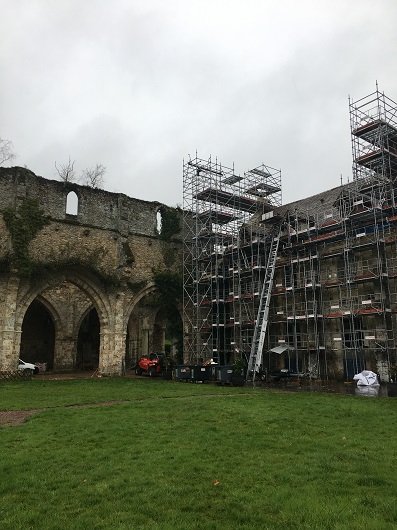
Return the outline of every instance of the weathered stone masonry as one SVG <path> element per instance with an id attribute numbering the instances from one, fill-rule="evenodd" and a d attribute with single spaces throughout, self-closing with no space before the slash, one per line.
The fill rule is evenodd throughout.
<path id="1" fill-rule="evenodd" d="M 181 246 L 178 222 L 179 211 L 158 203 L 134 199 L 121 194 L 108 192 L 74 184 L 44 179 L 24 168 L 0 168 L 0 370 L 15 369 L 20 352 L 22 330 L 24 318 L 33 301 L 41 304 L 51 317 L 55 335 L 52 364 L 55 369 L 71 369 L 76 366 L 77 344 L 80 326 L 87 313 L 94 308 L 98 316 L 100 329 L 99 348 L 99 371 L 104 374 L 120 374 L 125 364 L 125 359 L 139 353 L 139 347 L 149 351 L 154 344 L 160 345 L 164 340 L 165 321 L 159 321 L 159 315 L 165 313 L 153 296 L 156 291 L 155 278 L 157 273 L 165 271 L 175 276 L 179 273 L 181 261 Z M 29 270 L 22 273 L 15 257 L 17 242 L 13 241 L 4 215 L 5 211 L 19 212 L 22 205 L 31 199 L 36 200 L 48 223 L 29 241 L 27 257 Z M 165 237 L 157 230 L 158 211 L 163 215 L 163 226 L 170 213 L 174 223 L 174 230 Z M 78 211 L 76 216 L 65 213 L 69 192 L 76 192 L 78 199 Z M 160 329 L 163 339 L 154 336 L 154 329 Z M 145 300 L 151 301 L 145 306 Z"/>

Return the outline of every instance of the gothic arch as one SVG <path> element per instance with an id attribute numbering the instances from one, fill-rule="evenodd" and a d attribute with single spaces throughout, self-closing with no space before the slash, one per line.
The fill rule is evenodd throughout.
<path id="1" fill-rule="evenodd" d="M 25 313 L 21 326 L 21 332 L 18 336 L 20 341 L 18 351 L 19 356 L 25 361 L 34 363 L 38 362 L 45 363 L 49 369 L 53 368 L 55 355 L 55 341 L 61 325 L 61 319 L 57 311 L 51 303 L 43 296 L 37 296 L 28 307 Z"/>
<path id="2" fill-rule="evenodd" d="M 153 282 L 151 282 L 145 287 L 135 296 L 131 300 L 127 306 L 125 310 L 124 324 L 123 328 L 126 330 L 131 316 L 135 308 L 138 304 L 143 298 L 156 292 L 157 288 Z"/>
<path id="3" fill-rule="evenodd" d="M 14 329 L 16 333 L 14 341 L 14 351 L 19 353 L 20 349 L 21 331 L 24 317 L 32 301 L 39 297 L 45 299 L 43 292 L 48 288 L 56 287 L 66 281 L 80 289 L 90 300 L 97 313 L 100 327 L 100 355 L 107 354 L 108 342 L 105 336 L 113 322 L 112 313 L 110 300 L 100 282 L 94 275 L 87 274 L 81 270 L 72 270 L 62 271 L 33 285 L 28 285 L 28 289 L 18 302 L 15 317 L 15 325 Z M 68 368 L 72 368 L 74 355 L 71 349 L 75 347 L 71 344 L 68 352 L 62 356 L 68 364 Z M 60 326 L 61 321 L 57 320 Z M 59 361 L 54 361 L 57 365 Z"/>
<path id="4" fill-rule="evenodd" d="M 76 346 L 74 364 L 77 369 L 90 370 L 97 369 L 99 365 L 100 349 L 100 325 L 97 311 L 94 305 L 92 303 L 82 314 L 73 331 L 73 339 Z"/>
<path id="5" fill-rule="evenodd" d="M 95 305 L 91 302 L 89 306 L 82 312 L 79 319 L 76 324 L 75 329 L 75 333 L 77 336 L 80 327 L 82 323 L 92 309 L 96 309 Z"/>
<path id="6" fill-rule="evenodd" d="M 55 334 L 59 328 L 61 319 L 58 312 L 52 303 L 46 298 L 41 294 L 40 294 L 33 300 L 38 300 L 47 310 L 50 314 L 52 318 L 55 330 Z"/>
<path id="7" fill-rule="evenodd" d="M 145 297 L 154 293 L 158 290 L 156 286 L 152 281 L 147 286 L 142 289 L 137 295 L 132 298 L 130 302 L 127 306 L 125 310 L 124 329 L 127 329 L 128 323 L 133 312 L 135 308 L 141 300 Z M 182 320 L 182 304 L 175 304 L 175 306 Z"/>
<path id="8" fill-rule="evenodd" d="M 157 304 L 153 305 L 153 300 L 150 299 L 152 295 L 158 293 L 156 285 L 152 282 L 140 291 L 127 305 L 125 310 L 124 329 L 127 333 L 126 350 L 126 361 L 134 360 L 135 354 L 144 354 L 154 350 L 159 351 L 164 351 L 167 343 L 169 347 L 169 352 L 182 351 L 181 341 L 177 338 L 181 335 L 182 323 L 181 308 L 180 304 L 171 304 L 171 306 L 166 306 L 163 304 Z M 180 329 L 177 332 L 174 323 Z M 148 305 L 144 304 L 147 298 Z"/>
<path id="9" fill-rule="evenodd" d="M 78 215 L 79 207 L 79 199 L 78 195 L 75 190 L 72 190 L 67 193 L 66 200 L 66 204 L 65 211 L 66 215 L 71 215 L 76 217 Z"/>
<path id="10" fill-rule="evenodd" d="M 52 277 L 50 281 L 47 279 L 40 282 L 31 287 L 18 304 L 16 319 L 16 330 L 20 330 L 24 316 L 29 306 L 33 300 L 42 294 L 45 289 L 58 285 L 63 281 L 67 281 L 79 288 L 89 297 L 98 313 L 101 327 L 106 327 L 109 323 L 109 314 L 111 314 L 108 301 L 105 293 L 101 292 L 101 288 L 90 278 L 80 272 L 72 271 L 68 271 Z"/>

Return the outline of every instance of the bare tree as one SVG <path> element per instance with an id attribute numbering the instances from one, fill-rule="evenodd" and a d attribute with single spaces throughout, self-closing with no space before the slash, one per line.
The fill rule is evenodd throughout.
<path id="1" fill-rule="evenodd" d="M 80 179 L 84 184 L 93 188 L 102 188 L 104 181 L 104 175 L 106 171 L 106 167 L 101 164 L 96 164 L 95 167 L 90 168 L 86 168 L 86 169 L 82 171 Z"/>
<path id="2" fill-rule="evenodd" d="M 76 177 L 76 176 L 74 168 L 75 161 L 70 159 L 70 155 L 67 163 L 57 165 L 57 163 L 55 160 L 55 167 L 59 177 L 61 181 L 65 182 L 71 182 L 75 181 Z"/>
<path id="3" fill-rule="evenodd" d="M 13 145 L 11 141 L 9 140 L 0 138 L 0 165 L 2 165 L 7 162 L 10 162 L 15 159 L 16 156 L 13 150 Z"/>

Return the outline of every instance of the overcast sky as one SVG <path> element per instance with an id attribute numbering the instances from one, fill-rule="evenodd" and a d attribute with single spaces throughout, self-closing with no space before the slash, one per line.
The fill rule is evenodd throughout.
<path id="1" fill-rule="evenodd" d="M 391 0 L 95 0 L 0 0 L 1 13 L 0 60 L 0 137 L 12 140 L 17 157 L 15 164 L 25 166 L 46 178 L 56 178 L 54 162 L 63 163 L 71 156 L 78 171 L 101 162 L 107 168 L 105 189 L 172 205 L 182 202 L 182 160 L 197 150 L 200 157 L 216 156 L 225 165 L 235 164 L 236 172 L 241 173 L 263 162 L 282 170 L 284 203 L 333 187 L 351 177 L 351 149 L 348 108 L 348 94 L 357 99 L 375 90 L 375 80 L 388 96 L 397 101 L 397 0 Z"/>

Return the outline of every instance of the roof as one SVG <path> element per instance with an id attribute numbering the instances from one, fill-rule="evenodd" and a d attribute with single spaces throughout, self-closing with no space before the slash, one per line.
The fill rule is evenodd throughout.
<path id="1" fill-rule="evenodd" d="M 262 221 L 268 221 L 271 223 L 280 218 L 285 218 L 287 214 L 301 218 L 307 219 L 307 215 L 313 218 L 319 217 L 317 216 L 328 218 L 331 214 L 333 218 L 339 218 L 342 214 L 339 201 L 342 197 L 352 193 L 352 197 L 361 197 L 365 196 L 369 197 L 369 190 L 382 184 L 377 178 L 364 178 L 356 180 L 299 200 L 272 208 L 275 215 L 266 220 L 262 218 Z M 251 223 L 256 223 L 259 219 L 259 213 L 252 217 Z"/>
<path id="2" fill-rule="evenodd" d="M 284 215 L 288 212 L 292 213 L 296 210 L 300 212 L 306 212 L 310 214 L 316 213 L 322 210 L 325 211 L 331 211 L 335 206 L 335 204 L 340 197 L 342 193 L 350 189 L 352 189 L 355 183 L 348 183 L 325 191 L 309 197 L 283 205 L 274 209 L 275 213 L 280 215 Z"/>

